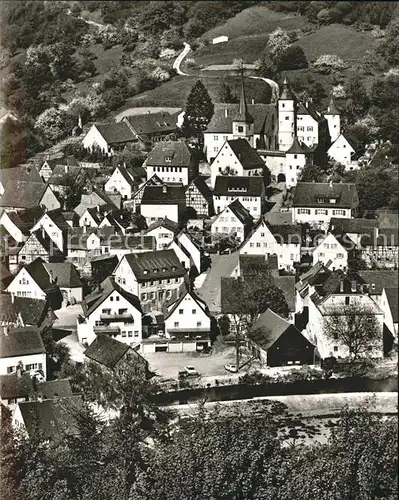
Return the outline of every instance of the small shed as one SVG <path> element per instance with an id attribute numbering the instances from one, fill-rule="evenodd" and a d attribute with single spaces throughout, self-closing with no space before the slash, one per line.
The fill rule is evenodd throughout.
<path id="1" fill-rule="evenodd" d="M 223 36 L 216 37 L 212 39 L 212 44 L 216 44 L 228 42 L 229 37 L 225 35 Z"/>

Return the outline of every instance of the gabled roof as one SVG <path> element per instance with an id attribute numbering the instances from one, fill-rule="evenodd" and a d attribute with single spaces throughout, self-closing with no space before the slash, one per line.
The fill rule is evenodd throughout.
<path id="1" fill-rule="evenodd" d="M 51 185 L 67 185 L 71 180 L 75 182 L 77 178 L 82 171 L 82 168 L 79 166 L 56 165 L 50 177 L 47 182 Z"/>
<path id="2" fill-rule="evenodd" d="M 34 432 L 37 425 L 44 439 L 50 439 L 59 437 L 62 433 L 77 433 L 76 410 L 82 407 L 82 401 L 81 396 L 71 396 L 54 399 L 47 399 L 40 401 L 31 401 L 18 403 L 18 405 L 28 433 L 30 435 Z"/>
<path id="3" fill-rule="evenodd" d="M 378 227 L 378 221 L 375 219 L 357 219 L 339 218 L 331 217 L 329 227 L 329 232 L 332 232 L 334 234 L 362 234 L 373 234 L 373 229 Z"/>
<path id="4" fill-rule="evenodd" d="M 84 352 L 85 356 L 111 369 L 113 369 L 129 350 L 133 351 L 129 345 L 122 343 L 115 339 L 107 335 L 99 334 Z"/>
<path id="5" fill-rule="evenodd" d="M 73 155 L 69 155 L 69 156 L 61 158 L 59 158 L 47 159 L 43 161 L 42 166 L 43 166 L 46 162 L 52 171 L 57 166 L 63 166 L 67 165 L 72 167 L 76 167 L 80 166 L 78 161 Z"/>
<path id="6" fill-rule="evenodd" d="M 48 310 L 48 303 L 44 300 L 25 297 L 21 297 L 15 296 L 12 298 L 11 294 L 0 294 L 0 323 L 15 323 L 20 315 L 25 325 L 40 326 L 41 322 Z M 56 320 L 56 318 L 53 312 L 51 317 Z"/>
<path id="7" fill-rule="evenodd" d="M 215 181 L 214 194 L 216 196 L 241 196 L 246 197 L 251 196 L 258 197 L 262 196 L 264 189 L 264 182 L 262 177 L 258 176 L 217 176 Z"/>
<path id="8" fill-rule="evenodd" d="M 32 239 L 36 239 L 37 241 L 42 247 L 46 253 L 54 258 L 62 258 L 63 254 L 58 248 L 45 231 L 38 229 L 31 234 L 24 243 L 20 251 L 21 255 L 24 253 L 24 249 L 28 242 Z M 37 253 L 34 249 L 33 254 Z"/>
<path id="9" fill-rule="evenodd" d="M 138 281 L 160 280 L 159 279 L 182 277 L 186 274 L 186 272 L 173 250 L 159 250 L 151 252 L 147 252 L 128 254 L 123 257 L 129 265 Z"/>
<path id="10" fill-rule="evenodd" d="M 275 313 L 270 308 L 263 313 L 259 317 L 252 327 L 253 331 L 260 329 L 264 330 L 267 335 L 263 340 L 256 344 L 263 349 L 267 351 L 285 332 L 289 331 L 289 336 L 297 336 L 299 335 L 306 339 L 307 343 L 314 348 L 313 344 L 310 343 L 295 326 L 284 319 Z"/>
<path id="11" fill-rule="evenodd" d="M 164 317 L 165 320 L 169 318 L 174 312 L 178 307 L 187 295 L 190 295 L 192 299 L 196 302 L 207 315 L 210 316 L 208 311 L 207 306 L 204 301 L 195 294 L 192 290 L 190 292 L 186 284 L 183 285 L 178 298 L 171 304 L 169 304 L 169 309 Z"/>
<path id="12" fill-rule="evenodd" d="M 44 261 L 39 257 L 23 268 L 27 271 L 37 284 L 43 292 L 47 293 L 53 290 L 58 288 L 58 286 L 51 282 L 50 276 L 46 269 Z M 15 279 L 19 276 L 17 275 Z"/>
<path id="13" fill-rule="evenodd" d="M 301 102 L 299 102 L 297 108 L 297 115 L 310 115 L 317 123 L 321 123 L 325 120 L 324 116 L 318 113 L 310 102 L 308 102 L 306 106 Z"/>
<path id="14" fill-rule="evenodd" d="M 120 165 L 116 166 L 111 176 L 114 175 L 115 171 L 118 169 L 124 179 L 130 186 L 135 186 L 133 185 L 137 184 L 134 179 L 130 174 L 126 168 Z"/>
<path id="15" fill-rule="evenodd" d="M 252 148 L 247 140 L 240 138 L 239 139 L 229 140 L 227 142 L 242 166 L 244 170 L 258 169 L 262 169 L 265 167 L 265 163 L 254 148 Z"/>
<path id="16" fill-rule="evenodd" d="M 294 244 L 301 245 L 303 236 L 302 231 L 302 225 L 286 224 L 278 225 L 269 226 L 270 231 L 276 240 L 280 244 Z"/>
<path id="17" fill-rule="evenodd" d="M 136 141 L 136 136 L 125 122 L 120 122 L 118 123 L 112 122 L 110 123 L 97 123 L 94 125 L 97 129 L 106 142 L 110 145 L 115 144 Z"/>
<path id="18" fill-rule="evenodd" d="M 182 112 L 178 111 L 174 113 L 161 112 L 138 115 L 132 115 L 123 119 L 124 122 L 125 120 L 138 135 L 150 135 L 158 133 L 174 132 L 177 128 L 177 122 L 178 116 Z"/>
<path id="19" fill-rule="evenodd" d="M 161 221 L 153 222 L 155 223 L 151 224 L 145 232 L 147 233 L 159 227 L 162 227 L 167 229 L 173 232 L 174 233 L 176 232 L 178 228 L 178 224 L 176 222 L 172 221 L 166 217 L 164 217 Z"/>
<path id="20" fill-rule="evenodd" d="M 239 201 L 240 200 L 236 200 L 231 203 L 225 208 L 229 208 L 233 213 L 244 225 L 248 223 L 252 223 L 253 219 L 253 218 L 249 212 Z"/>
<path id="21" fill-rule="evenodd" d="M 398 310 L 399 308 L 398 303 L 399 299 L 398 292 L 398 288 L 397 286 L 393 288 L 386 288 L 384 287 L 388 302 L 391 311 L 392 317 L 394 323 L 398 323 L 398 317 L 399 315 Z"/>
<path id="22" fill-rule="evenodd" d="M 358 271 L 357 273 L 359 277 L 361 282 L 365 284 L 374 285 L 374 287 L 369 291 L 373 294 L 381 294 L 384 288 L 394 288 L 399 286 L 399 281 L 398 272 L 395 270 L 366 270 L 364 271 Z"/>
<path id="23" fill-rule="evenodd" d="M 56 280 L 57 284 L 60 288 L 78 288 L 82 287 L 82 283 L 78 273 L 75 267 L 72 263 L 68 262 L 56 263 L 49 263 L 45 262 L 44 266 L 49 273 Z"/>
<path id="24" fill-rule="evenodd" d="M 205 199 L 210 200 L 212 200 L 212 192 L 210 188 L 206 182 L 204 176 L 197 176 L 196 178 L 191 181 L 189 185 L 194 184 Z"/>
<path id="25" fill-rule="evenodd" d="M 3 196 L 0 197 L 0 206 L 4 207 L 23 208 L 31 208 L 38 207 L 46 190 L 51 188 L 42 182 L 34 182 L 10 180 L 7 184 Z"/>
<path id="26" fill-rule="evenodd" d="M 295 276 L 274 276 L 273 279 L 275 286 L 281 290 L 287 303 L 289 312 L 295 312 L 296 308 L 296 302 L 295 295 L 296 297 L 295 284 Z"/>
<path id="27" fill-rule="evenodd" d="M 310 207 L 349 208 L 353 208 L 357 202 L 358 199 L 356 185 L 348 183 L 327 183 L 305 182 L 299 182 L 294 189 L 293 207 Z M 330 203 L 329 199 L 335 199 L 337 203 Z M 320 203 L 316 200 L 320 199 L 324 199 L 324 202 Z"/>
<path id="28" fill-rule="evenodd" d="M 43 183 L 43 182 L 36 167 L 33 165 L 27 164 L 29 165 L 22 165 L 12 168 L 3 168 L 1 171 L 1 175 L 0 180 L 4 187 L 10 182 L 22 182 Z"/>
<path id="29" fill-rule="evenodd" d="M 166 185 L 160 186 L 151 186 L 147 185 L 144 190 L 142 197 L 141 203 L 142 205 L 163 204 L 173 204 L 181 202 L 185 202 L 185 188 L 183 185 L 175 186 Z"/>
<path id="30" fill-rule="evenodd" d="M 47 215 L 53 222 L 55 224 L 62 230 L 68 230 L 69 226 L 66 222 L 64 215 L 66 215 L 59 209 L 55 210 L 54 210 L 46 212 Z"/>
<path id="31" fill-rule="evenodd" d="M 232 134 L 232 122 L 239 110 L 239 104 L 221 103 L 214 103 L 214 113 L 206 129 L 205 133 L 214 134 Z M 254 134 L 260 134 L 263 130 L 268 128 L 268 124 L 270 123 L 275 112 L 275 106 L 272 104 L 247 104 L 248 111 L 254 120 Z"/>
<path id="32" fill-rule="evenodd" d="M 16 212 L 7 212 L 7 216 L 11 221 L 14 225 L 20 229 L 23 234 L 28 235 L 30 234 L 30 230 L 37 222 L 42 216 L 45 213 L 42 207 L 35 206 L 25 210 Z"/>
<path id="33" fill-rule="evenodd" d="M 33 326 L 19 328 L 7 327 L 5 332 L 4 328 L 0 329 L 0 358 L 13 357 L 45 353 L 46 351 L 38 328 Z"/>
<path id="34" fill-rule="evenodd" d="M 146 161 L 146 166 L 161 166 L 168 165 L 166 166 L 188 167 L 190 163 L 193 153 L 186 143 L 183 141 L 173 141 L 168 142 L 160 142 L 156 143 L 150 152 Z M 165 161 L 167 157 L 170 161 Z"/>
<path id="35" fill-rule="evenodd" d="M 136 295 L 129 293 L 120 287 L 115 281 L 114 277 L 108 277 L 101 283 L 100 288 L 95 290 L 90 294 L 86 297 L 82 303 L 82 307 L 85 317 L 89 317 L 106 299 L 112 293 L 116 291 L 141 313 L 142 312 L 139 298 Z"/>
<path id="36" fill-rule="evenodd" d="M 311 151 L 309 147 L 303 142 L 299 141 L 298 137 L 296 135 L 293 140 L 293 142 L 291 146 L 286 152 L 286 154 L 305 154 L 310 152 Z"/>

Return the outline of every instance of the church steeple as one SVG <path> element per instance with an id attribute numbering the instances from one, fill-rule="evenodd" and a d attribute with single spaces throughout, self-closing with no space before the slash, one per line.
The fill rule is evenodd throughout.
<path id="1" fill-rule="evenodd" d="M 294 96 L 291 90 L 291 88 L 289 82 L 287 78 L 285 78 L 283 84 L 283 86 L 281 94 L 279 99 L 282 100 L 294 100 Z"/>
<path id="2" fill-rule="evenodd" d="M 241 89 L 239 109 L 238 114 L 234 117 L 233 121 L 240 122 L 248 123 L 249 124 L 254 122 L 253 118 L 248 111 L 248 110 L 245 93 L 244 80 L 242 72 L 241 74 Z"/>

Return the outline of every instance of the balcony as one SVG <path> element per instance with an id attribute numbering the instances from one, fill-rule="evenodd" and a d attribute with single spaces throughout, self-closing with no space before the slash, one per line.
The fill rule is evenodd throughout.
<path id="1" fill-rule="evenodd" d="M 133 322 L 133 315 L 130 313 L 115 313 L 111 314 L 101 314 L 100 316 L 100 320 L 110 322 L 114 321 L 129 322 Z"/>
<path id="2" fill-rule="evenodd" d="M 100 325 L 102 326 L 94 326 L 93 330 L 95 334 L 105 333 L 106 334 L 120 334 L 120 327 L 116 326 Z"/>

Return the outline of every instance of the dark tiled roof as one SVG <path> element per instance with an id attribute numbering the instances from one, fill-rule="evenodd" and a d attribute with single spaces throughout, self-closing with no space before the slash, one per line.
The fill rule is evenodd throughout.
<path id="1" fill-rule="evenodd" d="M 66 216 L 65 218 L 66 213 L 63 213 L 59 208 L 58 210 L 54 210 L 46 212 L 47 214 L 56 225 L 62 230 L 68 230 L 69 226 L 66 222 Z M 69 213 L 74 215 L 76 215 L 72 212 Z M 70 219 L 70 220 L 73 219 L 72 215 Z"/>
<path id="2" fill-rule="evenodd" d="M 146 166 L 162 166 L 166 165 L 169 166 L 188 167 L 193 154 L 192 152 L 185 142 L 181 141 L 176 142 L 162 142 L 156 143 L 150 152 L 146 161 Z M 165 160 L 166 156 L 170 158 L 170 162 Z"/>
<path id="3" fill-rule="evenodd" d="M 129 345 L 120 342 L 107 335 L 98 335 L 88 348 L 84 352 L 85 356 L 111 369 L 113 369 L 116 365 L 130 349 L 132 350 Z"/>
<path id="4" fill-rule="evenodd" d="M 117 123 L 114 122 L 110 123 L 98 123 L 94 125 L 98 130 L 107 143 L 111 145 L 114 144 L 127 142 L 131 142 L 136 140 L 136 135 L 132 132 L 127 124 L 123 122 Z"/>
<path id="5" fill-rule="evenodd" d="M 11 373 L 13 374 L 0 375 L 0 395 L 2 399 L 14 399 L 18 398 L 27 397 L 33 392 L 33 384 L 32 379 L 29 374 L 22 374 L 22 376 L 19 376 L 15 373 Z"/>
<path id="6" fill-rule="evenodd" d="M 355 138 L 347 134 L 341 134 L 352 148 L 353 148 L 356 153 L 362 150 L 362 146 L 359 144 Z"/>
<path id="7" fill-rule="evenodd" d="M 308 103 L 307 106 L 300 102 L 297 107 L 297 115 L 310 115 L 318 124 L 326 119 L 322 116 L 320 116 L 311 103 Z"/>
<path id="8" fill-rule="evenodd" d="M 261 169 L 266 165 L 262 159 L 258 154 L 255 149 L 251 147 L 247 140 L 243 139 L 236 139 L 227 141 L 230 147 L 234 153 L 241 164 L 244 170 Z"/>
<path id="9" fill-rule="evenodd" d="M 396 270 L 368 270 L 364 271 L 357 271 L 361 281 L 366 284 L 374 284 L 372 291 L 372 293 L 378 294 L 382 293 L 383 288 L 388 287 L 386 288 L 398 287 L 399 284 L 398 273 Z"/>
<path id="10" fill-rule="evenodd" d="M 198 303 L 203 310 L 205 310 L 206 314 L 209 315 L 206 303 L 192 291 L 189 291 L 187 286 L 184 282 L 181 288 L 179 296 L 173 303 L 167 305 L 171 308 L 167 312 L 164 317 L 165 320 L 170 317 L 177 308 L 181 303 L 186 296 L 189 295 L 193 298 L 194 301 Z M 190 328 L 190 331 L 194 330 Z"/>
<path id="11" fill-rule="evenodd" d="M 240 254 L 239 259 L 240 274 L 243 279 L 258 275 L 258 274 L 263 272 L 267 273 L 268 272 L 272 273 L 273 271 L 278 270 L 277 261 L 272 259 L 266 258 L 269 256 L 262 255 Z"/>
<path id="12" fill-rule="evenodd" d="M 320 183 L 310 182 L 312 183 L 299 182 L 294 189 L 293 207 L 306 207 L 353 208 L 357 202 L 357 192 L 355 184 L 343 183 Z M 318 198 L 323 198 L 325 201 L 321 203 L 316 202 Z M 333 199 L 337 199 L 336 203 L 329 203 L 329 199 Z"/>
<path id="13" fill-rule="evenodd" d="M 82 168 L 78 166 L 75 166 L 57 165 L 54 169 L 48 181 L 48 184 L 53 185 L 67 185 L 72 180 L 74 183 L 81 172 L 82 172 Z"/>
<path id="14" fill-rule="evenodd" d="M 250 214 L 248 210 L 238 201 L 240 200 L 236 200 L 231 203 L 225 208 L 229 208 L 234 214 L 244 225 L 246 224 L 250 224 L 253 222 L 253 218 Z"/>
<path id="15" fill-rule="evenodd" d="M 9 323 L 17 321 L 18 316 L 20 314 L 25 325 L 40 326 L 41 323 L 48 310 L 48 306 L 47 301 L 33 298 L 15 296 L 13 301 L 10 294 L 0 294 L 0 323 Z"/>
<path id="16" fill-rule="evenodd" d="M 62 288 L 73 288 L 82 287 L 82 283 L 79 275 L 75 267 L 72 263 L 68 262 L 64 262 L 60 263 L 44 263 L 44 266 L 47 270 L 57 281 L 57 285 Z"/>
<path id="17" fill-rule="evenodd" d="M 23 208 L 31 208 L 38 207 L 45 191 L 49 187 L 44 184 L 45 183 L 39 182 L 16 181 L 12 180 L 7 183 L 5 191 L 2 197 L 0 197 L 0 206 L 4 207 Z"/>
<path id="18" fill-rule="evenodd" d="M 41 396 L 43 399 L 47 399 L 60 398 L 72 396 L 72 391 L 70 383 L 68 379 L 59 379 L 55 380 L 47 381 L 37 384 L 37 394 Z"/>
<path id="19" fill-rule="evenodd" d="M 302 225 L 283 224 L 281 225 L 277 225 L 269 226 L 269 229 L 279 244 L 294 244 L 301 245 L 303 236 L 302 233 Z"/>
<path id="20" fill-rule="evenodd" d="M 139 115 L 134 115 L 124 118 L 135 131 L 139 135 L 148 135 L 160 133 L 174 132 L 177 128 L 177 119 L 180 112 L 171 113 L 163 112 L 153 113 Z"/>
<path id="21" fill-rule="evenodd" d="M 156 280 L 170 278 L 183 277 L 186 273 L 186 272 L 173 250 L 158 250 L 158 251 L 129 254 L 125 255 L 124 257 L 134 273 L 138 281 Z M 154 273 L 154 269 L 158 270 Z"/>
<path id="22" fill-rule="evenodd" d="M 50 281 L 50 276 L 45 267 L 45 263 L 41 258 L 37 258 L 29 264 L 24 268 L 31 276 L 40 288 L 45 292 L 53 290 L 57 286 Z"/>
<path id="23" fill-rule="evenodd" d="M 253 324 L 252 330 L 255 331 L 260 329 L 264 331 L 266 334 L 263 340 L 256 344 L 263 349 L 267 351 L 285 332 L 289 331 L 290 336 L 303 336 L 302 334 L 295 326 L 279 316 L 270 309 L 269 309 L 260 315 L 257 321 Z M 313 346 L 308 340 L 309 345 Z"/>
<path id="24" fill-rule="evenodd" d="M 163 227 L 173 232 L 174 233 L 176 232 L 178 228 L 178 224 L 175 222 L 170 220 L 166 217 L 159 221 L 158 221 L 150 225 L 146 231 L 146 233 L 147 233 L 159 227 Z"/>
<path id="25" fill-rule="evenodd" d="M 375 219 L 353 219 L 339 218 L 331 217 L 329 227 L 329 232 L 336 234 L 342 233 L 343 234 L 353 233 L 358 234 L 372 234 L 372 230 L 378 227 L 378 221 Z"/>
<path id="26" fill-rule="evenodd" d="M 18 404 L 29 436 L 34 432 L 37 425 L 44 438 L 49 439 L 57 438 L 64 433 L 77 433 L 76 415 L 76 411 L 82 407 L 82 401 L 81 396 L 70 396 L 70 397 L 51 399 L 46 399 L 42 401 L 34 401 L 22 402 Z"/>
<path id="27" fill-rule="evenodd" d="M 310 150 L 304 142 L 299 141 L 298 137 L 295 136 L 293 142 L 291 146 L 286 152 L 286 154 L 305 154 L 310 152 Z"/>
<path id="28" fill-rule="evenodd" d="M 199 176 L 192 180 L 190 184 L 194 184 L 198 189 L 200 193 L 204 196 L 205 199 L 210 200 L 212 199 L 212 192 L 205 180 L 205 177 L 201 176 Z"/>
<path id="29" fill-rule="evenodd" d="M 23 356 L 26 355 L 44 353 L 46 352 L 39 330 L 35 327 L 14 328 L 10 327 L 6 333 L 3 328 L 0 332 L 0 358 Z"/>
<path id="30" fill-rule="evenodd" d="M 264 183 L 262 177 L 254 176 L 217 176 L 215 181 L 214 194 L 216 196 L 244 196 L 242 197 L 255 196 L 260 197 L 264 191 Z"/>
<path id="31" fill-rule="evenodd" d="M 399 298 L 398 295 L 398 288 L 397 286 L 393 288 L 385 288 L 385 292 L 387 297 L 388 302 L 391 312 L 393 320 L 394 323 L 398 323 L 398 302 Z"/>
<path id="32" fill-rule="evenodd" d="M 45 162 L 46 162 L 53 171 L 56 166 L 63 166 L 67 165 L 73 167 L 78 167 L 79 163 L 77 159 L 72 155 L 69 156 L 61 158 L 57 158 L 49 159 L 43 161 L 42 167 Z"/>
<path id="33" fill-rule="evenodd" d="M 114 277 L 107 277 L 101 284 L 100 289 L 96 289 L 89 295 L 85 299 L 82 304 L 82 308 L 87 318 L 91 313 L 96 310 L 109 295 L 114 291 L 116 291 L 123 297 L 141 313 L 141 306 L 139 298 L 137 296 L 127 292 L 118 285 L 115 281 Z"/>
<path id="34" fill-rule="evenodd" d="M 214 114 L 205 132 L 206 133 L 220 133 L 232 134 L 232 123 L 239 110 L 239 104 L 214 103 Z M 267 128 L 267 124 L 271 121 L 271 118 L 275 110 L 275 106 L 270 104 L 249 104 L 247 107 L 250 114 L 254 119 L 254 134 L 260 134 L 264 128 Z"/>
<path id="35" fill-rule="evenodd" d="M 151 186 L 147 185 L 144 190 L 141 202 L 141 204 L 147 205 L 156 204 L 173 204 L 181 202 L 185 202 L 185 186 Z"/>
<path id="36" fill-rule="evenodd" d="M 3 169 L 1 171 L 1 181 L 5 186 L 9 182 L 15 182 L 22 181 L 36 183 L 42 183 L 42 180 L 37 169 L 34 165 L 21 165 L 16 167 Z"/>

